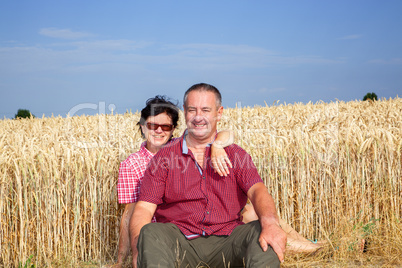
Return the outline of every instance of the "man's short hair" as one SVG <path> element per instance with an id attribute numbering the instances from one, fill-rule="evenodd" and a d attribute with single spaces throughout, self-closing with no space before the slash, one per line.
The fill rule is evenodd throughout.
<path id="1" fill-rule="evenodd" d="M 183 104 L 186 108 L 186 106 L 188 95 L 189 93 L 193 91 L 205 91 L 214 93 L 216 98 L 216 102 L 217 108 L 221 107 L 222 105 L 222 98 L 221 94 L 218 89 L 214 86 L 209 84 L 203 83 L 199 83 L 192 86 L 185 92 L 183 100 Z"/>

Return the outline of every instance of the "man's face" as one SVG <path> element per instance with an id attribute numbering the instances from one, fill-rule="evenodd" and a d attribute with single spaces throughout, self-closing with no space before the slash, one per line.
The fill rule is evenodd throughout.
<path id="1" fill-rule="evenodd" d="M 187 103 L 184 104 L 184 109 L 186 124 L 190 135 L 197 140 L 204 142 L 209 141 L 215 134 L 217 126 L 217 122 L 222 118 L 223 106 L 217 107 L 215 94 L 213 92 L 203 91 L 198 91 L 196 90 L 189 93 L 187 97 Z"/>

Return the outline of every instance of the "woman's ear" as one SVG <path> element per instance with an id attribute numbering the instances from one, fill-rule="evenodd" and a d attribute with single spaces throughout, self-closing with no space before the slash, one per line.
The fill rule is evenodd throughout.
<path id="1" fill-rule="evenodd" d="M 145 127 L 146 129 L 145 125 L 140 125 L 143 136 L 145 133 Z"/>

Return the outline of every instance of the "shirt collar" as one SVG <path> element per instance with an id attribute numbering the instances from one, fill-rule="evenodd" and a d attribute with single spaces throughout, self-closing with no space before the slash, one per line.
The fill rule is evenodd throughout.
<path id="1" fill-rule="evenodd" d="M 184 154 L 188 154 L 188 148 L 186 140 L 186 137 L 188 133 L 188 130 L 186 129 L 183 135 L 182 149 L 182 153 Z"/>
<path id="2" fill-rule="evenodd" d="M 151 158 L 155 155 L 146 148 L 146 143 L 148 142 L 144 141 L 141 145 L 141 148 L 140 149 L 143 154 L 148 157 Z"/>
<path id="3" fill-rule="evenodd" d="M 188 154 L 188 145 L 187 147 L 186 137 L 188 133 L 188 129 L 187 128 L 183 134 L 182 150 L 183 155 L 184 154 Z M 209 147 L 210 147 L 215 140 L 216 138 L 217 132 L 216 134 L 213 141 L 206 146 Z"/>

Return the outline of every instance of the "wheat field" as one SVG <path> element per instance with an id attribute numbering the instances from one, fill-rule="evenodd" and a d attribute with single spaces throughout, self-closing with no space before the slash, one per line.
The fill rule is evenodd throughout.
<path id="1" fill-rule="evenodd" d="M 286 257 L 283 267 L 301 267 L 305 266 L 330 267 L 359 266 L 385 267 L 402 266 L 402 238 L 402 98 L 396 98 L 387 100 L 297 104 L 268 105 L 264 107 L 239 107 L 226 109 L 218 129 L 232 129 L 236 134 L 236 143 L 249 152 L 276 203 L 280 216 L 304 236 L 310 239 L 327 240 L 327 247 L 313 256 L 294 255 Z M 137 125 L 139 113 L 127 114 L 23 119 L 15 120 L 5 119 L 0 121 L 0 267 L 14 267 L 25 264 L 28 258 L 38 267 L 65 267 L 90 266 L 97 267 L 116 260 L 119 225 L 123 206 L 118 204 L 116 187 L 119 163 L 132 153 L 138 150 L 142 140 Z M 178 128 L 174 136 L 180 136 L 184 129 L 183 115 Z M 367 242 L 363 253 L 358 246 L 362 238 Z"/>

